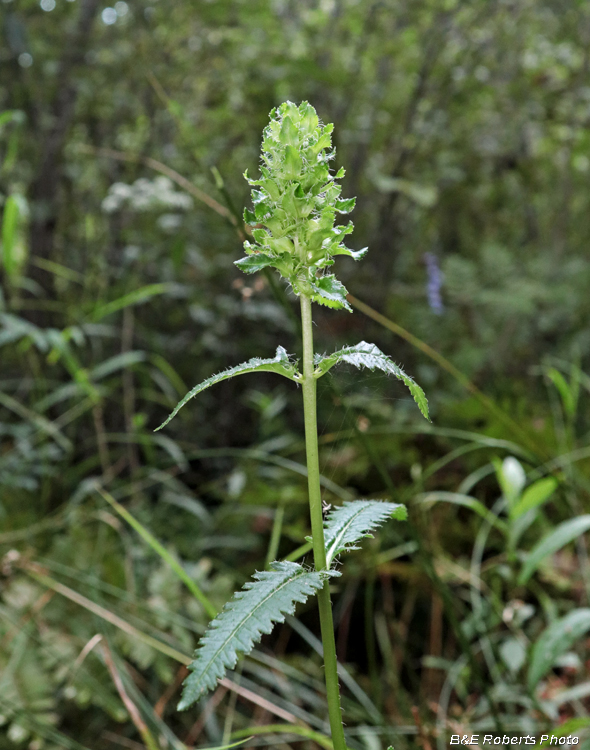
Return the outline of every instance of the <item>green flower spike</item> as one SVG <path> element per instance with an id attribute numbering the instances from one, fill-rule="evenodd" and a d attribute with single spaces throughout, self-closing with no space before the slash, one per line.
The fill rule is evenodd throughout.
<path id="1" fill-rule="evenodd" d="M 307 102 L 302 102 L 299 107 L 289 101 L 270 113 L 270 121 L 263 133 L 261 179 L 252 181 L 245 172 L 245 177 L 254 188 L 252 192 L 254 211 L 244 210 L 244 220 L 252 229 L 253 242 L 246 241 L 244 245 L 247 256 L 235 263 L 243 272 L 252 273 L 273 266 L 291 285 L 295 294 L 310 296 L 313 301 L 336 309 L 351 309 L 346 300 L 347 289 L 332 275 L 324 271 L 334 263 L 333 256 L 347 255 L 358 261 L 366 254 L 367 248 L 354 252 L 343 244 L 342 239 L 353 231 L 353 223 L 335 227 L 336 214 L 349 214 L 353 210 L 356 198 L 340 199 L 341 186 L 334 181 L 344 176 L 344 168 L 334 175 L 330 173 L 329 163 L 336 153 L 331 147 L 332 124 L 321 126 L 315 109 Z"/>

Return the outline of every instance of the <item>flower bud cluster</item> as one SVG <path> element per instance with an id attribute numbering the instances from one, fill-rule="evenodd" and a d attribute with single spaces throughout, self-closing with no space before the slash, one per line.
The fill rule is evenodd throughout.
<path id="1" fill-rule="evenodd" d="M 246 209 L 244 215 L 245 222 L 252 227 L 253 242 L 246 241 L 244 245 L 247 256 L 235 264 L 245 272 L 252 273 L 267 267 L 274 267 L 289 281 L 296 294 L 305 294 L 317 302 L 336 308 L 348 307 L 345 287 L 333 276 L 323 271 L 334 263 L 333 256 L 346 255 L 358 260 L 366 253 L 366 248 L 356 252 L 346 247 L 341 240 L 354 229 L 352 222 L 342 226 L 335 226 L 336 214 L 349 214 L 355 206 L 355 199 L 340 199 L 341 187 L 336 181 L 344 176 L 344 168 L 331 175 L 329 164 L 336 152 L 331 147 L 332 124 L 321 126 L 315 109 L 307 102 L 297 105 L 286 102 L 271 112 L 271 119 L 263 133 L 261 179 L 254 180 L 244 175 L 252 187 L 253 211 Z"/>

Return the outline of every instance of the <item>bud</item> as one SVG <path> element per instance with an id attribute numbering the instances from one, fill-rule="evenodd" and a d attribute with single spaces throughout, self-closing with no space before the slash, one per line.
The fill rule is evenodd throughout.
<path id="1" fill-rule="evenodd" d="M 344 176 L 344 168 L 335 175 L 331 174 L 329 163 L 335 156 L 331 139 L 333 124 L 322 126 L 314 108 L 306 101 L 297 106 L 289 101 L 271 112 L 270 121 L 263 133 L 261 179 L 253 180 L 244 175 L 251 186 L 254 211 L 244 210 L 244 221 L 252 227 L 253 242 L 246 241 L 244 245 L 247 256 L 235 264 L 247 274 L 273 266 L 291 285 L 295 293 L 309 296 L 316 302 L 335 308 L 350 308 L 345 298 L 346 290 L 334 275 L 324 273 L 334 263 L 333 256 L 346 255 L 357 260 L 363 257 L 367 248 L 356 252 L 349 249 L 342 242 L 345 236 L 353 231 L 353 223 L 335 226 L 336 214 L 348 214 L 354 209 L 355 199 L 340 199 L 341 187 L 336 181 Z"/>

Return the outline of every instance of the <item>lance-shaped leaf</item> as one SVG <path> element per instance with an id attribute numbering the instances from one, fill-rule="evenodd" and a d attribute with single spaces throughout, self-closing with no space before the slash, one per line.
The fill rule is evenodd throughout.
<path id="1" fill-rule="evenodd" d="M 215 384 L 238 375 L 259 371 L 275 372 L 292 380 L 296 380 L 299 374 L 296 365 L 292 363 L 285 349 L 279 345 L 275 357 L 266 359 L 255 358 L 213 376 L 194 387 L 178 404 L 166 420 L 158 427 L 156 431 L 160 430 L 171 421 L 181 408 L 191 399 L 201 392 Z"/>
<path id="2" fill-rule="evenodd" d="M 330 370 L 334 365 L 344 362 L 351 364 L 359 368 L 365 367 L 371 370 L 379 369 L 394 376 L 403 382 L 409 389 L 423 416 L 428 419 L 428 403 L 424 392 L 418 384 L 410 377 L 375 345 L 363 341 L 356 345 L 346 347 L 330 355 L 323 355 L 316 354 L 314 359 L 316 370 L 316 377 L 320 377 Z"/>
<path id="3" fill-rule="evenodd" d="M 275 622 L 284 622 L 285 616 L 293 613 L 297 602 L 303 602 L 324 585 L 325 574 L 307 570 L 297 563 L 283 561 L 272 563 L 270 571 L 256 572 L 254 581 L 246 583 L 242 591 L 238 592 L 210 624 L 195 654 L 195 659 L 189 667 L 191 673 L 185 681 L 183 694 L 178 709 L 182 710 L 188 708 L 204 694 L 214 688 L 227 669 L 236 666 L 239 654 L 248 654 L 263 635 L 270 633 Z"/>
<path id="4" fill-rule="evenodd" d="M 328 568 L 336 556 L 343 552 L 358 549 L 357 542 L 366 537 L 372 537 L 372 531 L 392 517 L 398 520 L 405 520 L 407 516 L 407 509 L 402 505 L 388 502 L 365 500 L 347 502 L 330 512 L 324 525 L 324 531 Z"/>

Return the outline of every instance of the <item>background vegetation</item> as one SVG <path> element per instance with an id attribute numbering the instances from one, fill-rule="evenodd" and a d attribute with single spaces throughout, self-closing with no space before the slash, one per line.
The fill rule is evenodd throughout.
<path id="1" fill-rule="evenodd" d="M 0 60 L 0 191 L 3 202 L 0 313 L 0 746 L 9 750 L 211 747 L 254 735 L 244 747 L 329 747 L 315 614 L 312 609 L 279 629 L 194 711 L 175 713 L 184 667 L 209 616 L 193 591 L 204 591 L 217 608 L 266 560 L 296 552 L 308 532 L 300 394 L 266 374 L 230 381 L 206 392 L 160 434 L 152 431 L 189 387 L 228 365 L 296 346 L 296 305 L 272 277 L 245 278 L 232 264 L 241 254 L 241 211 L 249 193 L 242 171 L 256 174 L 261 134 L 271 108 L 282 101 L 308 99 L 335 128 L 338 166 L 345 165 L 344 196 L 358 196 L 353 247 L 371 247 L 363 264 L 339 260 L 339 274 L 357 301 L 353 316 L 324 310 L 316 313 L 318 349 L 371 340 L 413 374 L 429 395 L 433 424 L 423 421 L 402 386 L 379 376 L 342 372 L 320 382 L 321 460 L 327 504 L 354 497 L 391 498 L 409 505 L 410 522 L 391 525 L 350 561 L 334 589 L 348 741 L 353 750 L 447 747 L 449 734 L 493 733 L 588 735 L 590 574 L 585 538 L 590 482 L 589 349 L 590 6 L 577 0 L 208 0 L 119 0 L 112 8 L 94 0 L 2 0 Z M 179 578 L 169 560 L 179 562 L 190 587 Z"/>

